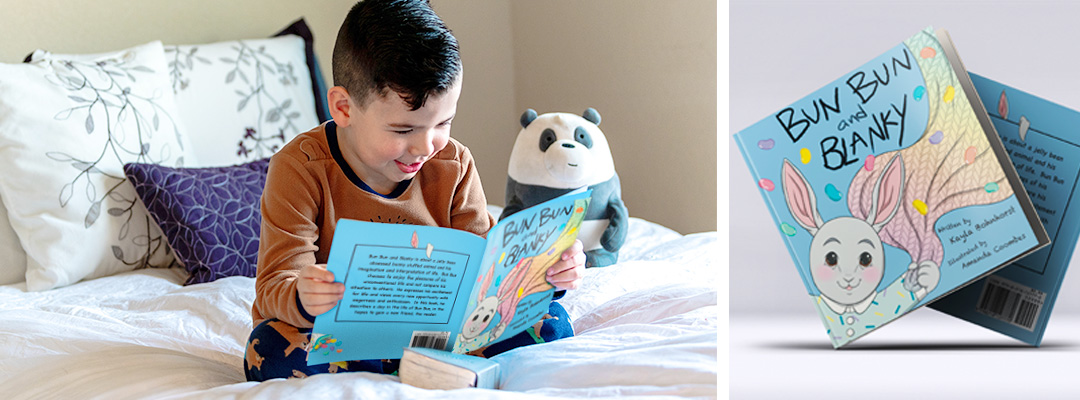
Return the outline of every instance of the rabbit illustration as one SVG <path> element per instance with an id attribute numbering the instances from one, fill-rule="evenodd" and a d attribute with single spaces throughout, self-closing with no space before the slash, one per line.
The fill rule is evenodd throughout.
<path id="1" fill-rule="evenodd" d="M 898 213 L 905 188 L 905 171 L 902 157 L 898 155 L 890 160 L 876 181 L 872 193 L 872 204 L 864 218 L 838 217 L 824 222 L 817 209 L 816 198 L 808 181 L 791 162 L 785 159 L 782 171 L 783 192 L 788 207 L 796 222 L 812 235 L 810 250 L 810 272 L 814 283 L 820 293 L 816 301 L 835 344 L 850 340 L 908 310 L 936 286 L 940 278 L 938 264 L 931 261 L 912 263 L 907 272 L 883 291 L 876 291 L 885 271 L 885 252 L 879 233 Z"/>

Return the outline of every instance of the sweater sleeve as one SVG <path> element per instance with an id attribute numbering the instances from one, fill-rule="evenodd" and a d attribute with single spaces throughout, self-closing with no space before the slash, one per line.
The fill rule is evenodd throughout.
<path id="1" fill-rule="evenodd" d="M 297 327 L 308 328 L 314 325 L 300 310 L 297 295 L 296 280 L 302 267 L 315 264 L 319 229 L 317 222 L 319 211 L 318 205 L 322 196 L 321 189 L 316 180 L 306 171 L 302 162 L 289 155 L 280 153 L 271 159 L 261 205 L 262 220 L 256 282 L 256 293 L 253 317 L 257 320 L 269 318 L 276 318 Z"/>
<path id="2" fill-rule="evenodd" d="M 468 231 L 485 237 L 487 233 L 495 224 L 495 220 L 487 210 L 487 200 L 474 161 L 468 148 L 462 146 L 460 161 L 461 168 L 459 181 L 452 199 L 451 214 L 451 228 Z"/>

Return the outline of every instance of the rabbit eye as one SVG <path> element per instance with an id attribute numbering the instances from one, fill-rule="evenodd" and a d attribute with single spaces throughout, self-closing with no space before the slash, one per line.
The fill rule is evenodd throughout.
<path id="1" fill-rule="evenodd" d="M 834 252 L 830 252 L 828 253 L 827 253 L 825 258 L 826 264 L 830 266 L 834 266 L 836 265 L 838 261 L 838 257 L 836 253 Z"/>
<path id="2" fill-rule="evenodd" d="M 867 252 L 863 252 L 860 256 L 860 257 L 859 261 L 861 265 L 865 267 L 870 265 L 872 261 L 872 256 Z"/>

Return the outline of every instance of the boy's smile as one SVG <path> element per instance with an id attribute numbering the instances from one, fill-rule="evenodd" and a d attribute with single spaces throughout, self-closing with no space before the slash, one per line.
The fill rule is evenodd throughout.
<path id="1" fill-rule="evenodd" d="M 451 122 L 455 114 L 461 86 L 460 79 L 444 93 L 430 95 L 420 109 L 413 111 L 397 93 L 390 91 L 380 96 L 373 96 L 365 106 L 359 107 L 350 98 L 349 113 L 339 118 L 335 114 L 335 121 L 338 125 L 340 149 L 349 166 L 361 180 L 377 192 L 387 194 L 393 191 L 400 182 L 413 178 L 425 162 L 445 147 L 449 140 Z"/>

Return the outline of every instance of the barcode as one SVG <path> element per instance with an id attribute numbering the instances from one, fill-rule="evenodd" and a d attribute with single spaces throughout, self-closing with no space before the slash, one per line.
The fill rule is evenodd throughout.
<path id="1" fill-rule="evenodd" d="M 411 338 L 409 347 L 418 347 L 445 350 L 449 339 L 450 332 L 440 331 L 414 331 Z"/>
<path id="2" fill-rule="evenodd" d="M 987 279 L 977 305 L 976 311 L 1002 321 L 1033 331 L 1038 316 L 1045 299 L 1045 293 L 1041 291 L 996 276 L 992 276 Z"/>

